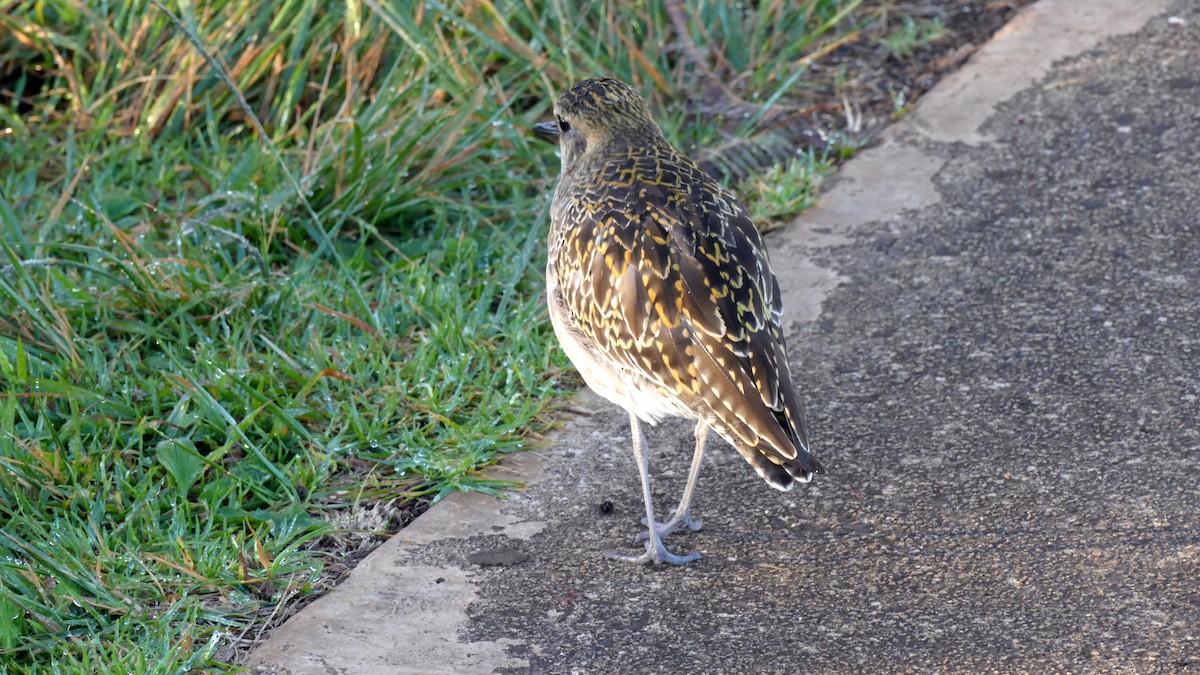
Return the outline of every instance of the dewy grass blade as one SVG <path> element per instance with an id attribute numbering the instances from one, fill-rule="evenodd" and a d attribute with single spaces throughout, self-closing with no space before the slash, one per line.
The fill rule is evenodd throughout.
<path id="1" fill-rule="evenodd" d="M 177 16 L 158 0 L 150 0 L 153 5 L 166 15 L 177 28 L 183 32 L 217 75 L 223 81 L 235 98 L 267 149 L 278 164 L 280 170 L 287 180 L 310 220 L 310 226 L 306 228 L 312 238 L 318 244 L 317 257 L 327 253 L 335 262 L 349 280 L 353 278 L 335 249 L 330 235 L 325 229 L 320 218 L 308 199 L 300 182 L 288 167 L 277 147 L 269 136 L 242 92 L 223 66 L 201 41 L 199 37 Z M 368 304 L 356 284 L 350 284 L 359 305 L 366 315 L 375 318 Z"/>

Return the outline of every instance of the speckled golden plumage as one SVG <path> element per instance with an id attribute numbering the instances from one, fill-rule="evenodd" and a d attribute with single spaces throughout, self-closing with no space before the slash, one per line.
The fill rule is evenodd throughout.
<path id="1" fill-rule="evenodd" d="M 698 530 L 688 511 L 709 426 L 729 442 L 771 486 L 786 490 L 823 469 L 810 454 L 802 410 L 792 385 L 780 321 L 782 310 L 780 292 L 760 236 L 746 210 L 732 194 L 667 142 L 641 96 L 619 80 L 603 78 L 582 81 L 563 94 L 555 106 L 556 121 L 537 125 L 534 132 L 561 145 L 562 173 L 551 207 L 547 284 L 549 311 L 560 343 L 592 389 L 629 412 L 650 526 L 646 553 L 630 560 L 682 563 L 699 556 L 674 556 L 663 547 L 659 538 L 683 524 Z M 644 442 L 638 420 L 654 423 L 670 416 L 697 420 L 697 447 L 683 500 L 670 522 L 656 523 L 650 498 Z"/>

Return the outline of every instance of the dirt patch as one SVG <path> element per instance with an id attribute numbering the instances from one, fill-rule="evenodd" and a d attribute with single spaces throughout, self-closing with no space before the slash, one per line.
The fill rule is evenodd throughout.
<path id="1" fill-rule="evenodd" d="M 867 35 L 843 45 L 813 65 L 811 82 L 813 103 L 844 100 L 860 110 L 867 119 L 888 120 L 914 102 L 945 75 L 956 70 L 1022 7 L 1034 0 L 916 0 L 901 2 L 884 0 L 864 3 L 858 14 L 882 13 L 884 18 Z M 916 42 L 903 52 L 905 38 L 911 32 Z M 942 28 L 934 34 L 929 34 L 937 25 Z M 923 33 L 931 39 L 921 41 Z"/>
<path id="2" fill-rule="evenodd" d="M 694 45 L 683 44 L 683 64 L 697 71 L 681 105 L 696 114 L 696 127 L 719 125 L 727 134 L 727 142 L 691 150 L 694 157 L 709 172 L 733 184 L 793 156 L 797 150 L 810 150 L 836 158 L 850 155 L 841 149 L 865 146 L 889 123 L 901 116 L 945 75 L 955 71 L 1022 7 L 1034 0 L 867 0 L 847 20 L 853 24 L 869 26 L 819 46 L 800 85 L 761 116 L 763 120 L 750 136 L 734 137 L 743 119 L 764 113 L 752 94 L 741 90 L 739 74 L 722 70 L 721 64 L 710 64 Z M 669 12 L 682 14 L 682 2 L 668 4 Z M 672 19 L 682 27 L 686 21 L 681 17 Z"/>

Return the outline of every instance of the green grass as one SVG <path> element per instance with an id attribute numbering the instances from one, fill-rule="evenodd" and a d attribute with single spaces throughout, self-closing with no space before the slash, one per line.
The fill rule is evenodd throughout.
<path id="1" fill-rule="evenodd" d="M 899 27 L 887 34 L 877 39 L 876 42 L 895 58 L 903 58 L 912 55 L 914 51 L 942 39 L 946 33 L 946 29 L 939 16 L 929 20 L 917 20 L 908 16 L 902 16 Z"/>
<path id="2" fill-rule="evenodd" d="M 286 0 L 280 3 L 27 0 L 0 7 L 0 522 L 0 672 L 174 672 L 226 670 L 237 638 L 322 589 L 323 554 L 313 546 L 356 509 L 395 499 L 438 498 L 456 490 L 503 491 L 482 469 L 500 455 L 535 443 L 567 389 L 567 364 L 553 342 L 540 296 L 546 208 L 558 165 L 551 149 L 531 141 L 525 129 L 548 115 L 553 95 L 577 79 L 605 72 L 630 81 L 650 96 L 672 138 L 686 146 L 715 140 L 717 123 L 696 119 L 672 101 L 683 81 L 664 2 L 477 2 L 408 4 L 352 0 Z M 802 58 L 853 27 L 841 19 L 858 1 L 816 0 L 801 5 L 765 1 L 754 12 L 715 2 L 696 2 L 689 30 L 714 69 L 740 74 L 730 87 L 748 101 L 784 104 L 803 76 Z M 812 196 L 808 174 L 824 168 L 810 158 L 779 173 L 771 214 L 780 218 Z"/>
<path id="3" fill-rule="evenodd" d="M 805 209 L 815 204 L 821 179 L 833 171 L 829 162 L 809 151 L 797 155 L 770 169 L 754 175 L 741 183 L 740 190 L 749 203 L 752 217 L 760 230 L 769 231 L 783 226 Z"/>

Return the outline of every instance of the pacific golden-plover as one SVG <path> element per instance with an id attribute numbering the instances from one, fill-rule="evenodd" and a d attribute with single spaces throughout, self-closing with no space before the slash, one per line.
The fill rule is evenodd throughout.
<path id="1" fill-rule="evenodd" d="M 593 391 L 629 412 L 634 454 L 640 474 L 648 527 L 644 555 L 609 555 L 638 563 L 687 563 L 701 554 L 675 555 L 666 549 L 661 539 L 681 526 L 697 531 L 702 523 L 689 514 L 709 427 L 730 443 L 770 486 L 784 491 L 824 470 L 809 451 L 805 420 L 792 383 L 780 321 L 782 312 L 780 290 L 760 236 L 743 205 L 731 193 L 670 144 L 650 115 L 647 103 L 632 87 L 612 78 L 579 81 L 554 103 L 555 120 L 535 125 L 534 134 L 559 144 L 563 169 L 551 205 L 547 290 L 549 314 L 560 345 Z M 671 416 L 696 420 L 694 454 L 682 501 L 668 522 L 656 522 L 648 474 L 648 447 L 639 422 L 654 424 Z"/>

